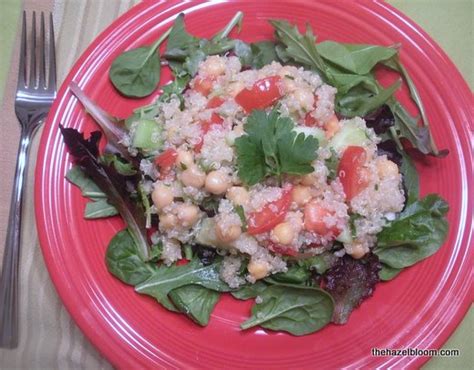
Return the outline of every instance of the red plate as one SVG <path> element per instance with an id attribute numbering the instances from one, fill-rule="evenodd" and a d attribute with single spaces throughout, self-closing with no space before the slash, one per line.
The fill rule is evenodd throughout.
<path id="1" fill-rule="evenodd" d="M 169 1 L 157 3 L 141 3 L 119 19 L 94 41 L 73 68 L 60 91 L 44 129 L 36 172 L 36 214 L 40 241 L 47 266 L 61 298 L 81 329 L 106 357 L 117 367 L 227 367 L 308 367 L 421 366 L 429 357 L 371 357 L 371 348 L 439 348 L 458 325 L 472 300 L 471 281 L 473 250 L 471 243 L 474 183 L 472 169 L 471 123 L 472 95 L 459 73 L 441 49 L 419 28 L 387 4 L 375 2 L 326 1 L 270 2 L 211 2 L 207 3 Z M 448 241 L 436 255 L 408 269 L 393 281 L 378 286 L 373 297 L 354 312 L 346 326 L 331 325 L 310 336 L 298 337 L 261 330 L 239 331 L 238 324 L 248 316 L 250 303 L 237 301 L 229 296 L 222 297 L 207 328 L 200 328 L 183 316 L 167 312 L 152 299 L 135 293 L 108 273 L 103 259 L 109 239 L 124 226 L 119 218 L 89 222 L 82 218 L 85 201 L 78 190 L 67 183 L 63 177 L 71 164 L 58 129 L 58 123 L 88 131 L 97 128 L 68 90 L 68 85 L 73 79 L 105 109 L 118 116 L 127 116 L 133 108 L 150 100 L 127 100 L 115 92 L 108 79 L 107 72 L 112 60 L 125 49 L 151 43 L 169 27 L 178 13 L 184 10 L 190 32 L 206 37 L 220 29 L 239 10 L 244 10 L 245 16 L 241 38 L 248 41 L 270 38 L 272 34 L 267 18 L 285 18 L 302 26 L 309 20 L 321 40 L 328 39 L 350 42 L 389 45 L 402 42 L 402 59 L 418 87 L 433 126 L 434 136 L 440 148 L 449 148 L 450 156 L 442 160 L 427 159 L 417 164 L 421 173 L 422 193 L 439 192 L 450 204 Z M 404 104 L 409 104 L 405 90 L 401 95 Z"/>

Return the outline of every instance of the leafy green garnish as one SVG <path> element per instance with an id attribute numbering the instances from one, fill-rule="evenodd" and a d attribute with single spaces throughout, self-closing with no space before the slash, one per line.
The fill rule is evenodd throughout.
<path id="1" fill-rule="evenodd" d="M 160 78 L 161 68 L 159 54 L 157 51 L 162 42 L 168 37 L 170 30 L 168 30 L 152 45 L 133 49 L 126 51 L 118 56 L 112 63 L 109 73 L 110 80 L 118 91 L 124 95 L 130 97 L 144 97 L 149 95 L 157 88 Z"/>
<path id="2" fill-rule="evenodd" d="M 193 284 L 180 287 L 173 290 L 169 293 L 169 298 L 180 312 L 184 313 L 195 322 L 201 326 L 205 326 L 208 324 L 212 311 L 219 300 L 220 294 L 217 292 L 198 285 Z"/>
<path id="3" fill-rule="evenodd" d="M 285 331 L 297 336 L 308 334 L 316 331 L 327 325 L 331 320 L 334 308 L 334 304 L 330 295 L 321 289 L 316 288 L 276 285 L 272 285 L 259 294 L 262 299 L 262 303 L 256 304 L 252 307 L 252 315 L 248 320 L 241 324 L 243 330 L 259 325 L 270 330 L 278 330 Z"/>
<path id="4" fill-rule="evenodd" d="M 262 41 L 248 44 L 239 40 L 235 40 L 234 52 L 240 60 L 243 67 L 248 67 L 256 69 L 259 69 L 268 64 L 274 61 L 278 60 L 275 48 L 275 43 L 272 41 Z"/>
<path id="5" fill-rule="evenodd" d="M 81 189 L 82 196 L 89 198 L 93 200 L 97 200 L 102 199 L 107 197 L 105 193 L 101 190 L 91 178 L 85 174 L 83 170 L 77 165 L 75 165 L 67 172 L 66 177 L 67 180 Z"/>
<path id="6" fill-rule="evenodd" d="M 238 205 L 234 207 L 234 208 L 240 219 L 242 224 L 242 231 L 247 231 L 247 220 L 246 220 L 244 208 L 240 205 Z"/>
<path id="7" fill-rule="evenodd" d="M 108 203 L 106 199 L 98 199 L 100 200 L 89 202 L 87 203 L 84 212 L 84 219 L 93 219 L 104 218 L 114 216 L 118 214 L 118 212 L 116 208 Z"/>
<path id="8" fill-rule="evenodd" d="M 261 281 L 258 281 L 253 284 L 247 284 L 241 287 L 237 290 L 231 292 L 232 296 L 237 299 L 241 300 L 245 300 L 257 297 L 257 296 L 267 288 L 267 284 Z"/>
<path id="9" fill-rule="evenodd" d="M 392 280 L 394 278 L 404 269 L 394 268 L 392 267 L 382 263 L 382 268 L 378 273 L 381 280 L 386 281 Z"/>
<path id="10" fill-rule="evenodd" d="M 217 291 L 229 291 L 230 287 L 219 278 L 219 270 L 221 261 L 217 260 L 212 264 L 204 266 L 197 258 L 185 265 L 179 266 L 170 266 L 168 267 L 162 266 L 153 273 L 150 278 L 136 286 L 135 288 L 138 293 L 150 295 L 155 298 L 166 308 L 173 311 L 177 310 L 169 299 L 168 294 L 174 289 L 187 285 L 193 284 Z"/>
<path id="11" fill-rule="evenodd" d="M 408 206 L 409 205 L 417 201 L 419 197 L 419 177 L 415 166 L 413 162 L 409 156 L 401 150 L 402 158 L 402 162 L 400 170 L 403 176 L 403 182 L 406 188 L 407 192 L 407 198 L 406 202 Z"/>
<path id="12" fill-rule="evenodd" d="M 153 265 L 143 261 L 138 254 L 132 238 L 130 234 L 126 229 L 117 233 L 110 242 L 106 254 L 105 261 L 109 272 L 126 284 L 133 285 L 139 284 L 149 278 L 156 269 Z"/>
<path id="13" fill-rule="evenodd" d="M 313 136 L 306 136 L 302 133 L 298 134 L 293 130 L 294 125 L 290 118 L 281 116 L 275 109 L 268 114 L 264 111 L 256 110 L 249 116 L 244 128 L 246 134 L 236 139 L 235 144 L 237 155 L 238 176 L 248 185 L 254 185 L 269 176 L 277 176 L 280 180 L 283 174 L 300 175 L 309 173 L 314 170 L 311 163 L 316 157 L 318 142 Z"/>
<path id="14" fill-rule="evenodd" d="M 449 209 L 447 203 L 436 194 L 431 194 L 411 204 L 400 214 L 399 218 L 384 227 L 377 237 L 378 242 L 374 252 L 384 264 L 398 269 L 410 266 L 433 254 L 439 249 L 446 239 L 448 230 L 448 224 L 445 216 Z"/>

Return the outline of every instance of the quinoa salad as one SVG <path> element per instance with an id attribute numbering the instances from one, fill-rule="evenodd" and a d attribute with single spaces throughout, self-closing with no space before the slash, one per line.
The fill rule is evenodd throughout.
<path id="1" fill-rule="evenodd" d="M 406 150 L 406 143 L 425 154 L 441 157 L 448 153 L 437 149 L 427 125 L 421 126 L 393 96 L 401 82 L 384 88 L 375 80 L 374 69 L 380 64 L 397 71 L 416 93 L 406 70 L 401 65 L 396 47 L 340 44 L 330 40 L 317 43 L 310 27 L 303 33 L 286 21 L 274 20 L 275 39 L 250 44 L 227 36 L 243 20 L 240 11 L 219 33 L 205 40 L 186 33 L 183 14 L 153 45 L 124 52 L 113 61 L 110 71 L 111 82 L 122 95 L 132 98 L 154 95 L 151 103 L 135 110 L 127 119 L 115 119 L 95 105 L 75 83 L 70 88 L 100 126 L 108 142 L 103 154 L 97 147 L 102 133 L 96 131 L 87 139 L 75 129 L 61 127 L 64 139 L 77 164 L 65 176 L 93 201 L 86 204 L 85 219 L 122 216 L 127 226 L 110 241 L 105 258 L 109 272 L 141 294 L 151 295 L 166 309 L 182 313 L 201 326 L 207 325 L 221 293 L 229 292 L 238 300 L 254 299 L 251 315 L 241 326 L 243 330 L 258 326 L 297 335 L 311 334 L 330 323 L 345 324 L 351 312 L 372 295 L 377 283 L 395 278 L 402 270 L 438 251 L 447 235 L 446 202 L 435 193 L 420 197 L 416 168 Z M 157 89 L 161 65 L 172 70 L 174 81 Z M 415 92 L 413 99 L 422 112 L 424 107 Z M 160 56 L 158 48 L 166 40 L 167 46 Z"/>

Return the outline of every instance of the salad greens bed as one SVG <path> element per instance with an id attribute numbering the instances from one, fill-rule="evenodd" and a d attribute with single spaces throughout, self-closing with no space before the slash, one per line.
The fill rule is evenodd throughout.
<path id="1" fill-rule="evenodd" d="M 447 156 L 447 151 L 438 149 L 433 140 L 424 108 L 416 88 L 399 59 L 400 45 L 384 46 L 339 43 L 332 41 L 317 42 L 310 25 L 302 34 L 296 27 L 283 20 L 271 20 L 275 39 L 252 43 L 230 38 L 229 34 L 235 27 L 240 30 L 243 14 L 239 11 L 224 28 L 210 39 L 197 38 L 185 30 L 183 13 L 177 17 L 173 26 L 152 45 L 126 51 L 115 59 L 110 69 L 110 80 L 120 93 L 131 98 L 148 96 L 158 88 L 162 65 L 167 64 L 175 76 L 172 82 L 159 88 L 163 91 L 155 103 L 135 110 L 129 119 L 122 120 L 111 117 L 87 98 L 77 85 L 71 85 L 71 89 L 100 126 L 107 139 L 107 147 L 103 154 L 99 153 L 100 132 L 93 132 L 88 139 L 75 129 L 60 127 L 65 143 L 77 164 L 67 173 L 67 179 L 81 189 L 83 196 L 92 200 L 86 205 L 84 218 L 91 219 L 120 215 L 128 226 L 111 240 L 105 258 L 109 272 L 125 283 L 135 287 L 136 292 L 152 296 L 167 309 L 183 313 L 199 325 L 207 325 L 221 292 L 229 292 L 238 300 L 256 299 L 249 319 L 240 325 L 242 329 L 259 326 L 272 330 L 282 330 L 298 336 L 315 332 L 331 322 L 341 324 L 346 322 L 352 310 L 371 294 L 379 280 L 391 280 L 404 269 L 434 254 L 447 238 L 448 226 L 445 216 L 449 205 L 435 193 L 419 198 L 418 174 L 408 154 L 409 150 L 439 157 Z M 133 120 L 153 121 L 162 102 L 167 102 L 174 95 L 182 99 L 182 93 L 206 56 L 227 53 L 237 55 L 245 68 L 260 68 L 274 61 L 317 71 L 325 82 L 337 88 L 336 111 L 340 117 L 362 116 L 383 140 L 377 149 L 401 167 L 407 198 L 406 208 L 377 235 L 378 243 L 370 254 L 359 260 L 346 255 L 339 259 L 329 252 L 301 260 L 288 259 L 288 270 L 233 290 L 218 277 L 222 260 L 215 249 L 197 245 L 186 247 L 187 264 L 165 265 L 158 263 L 162 245 L 150 245 L 146 229 L 158 222 L 150 212 L 150 200 L 143 190 L 141 183 L 145 175 L 140 172 L 140 159 L 150 155 L 144 138 L 132 144 L 139 149 L 138 155 L 132 156 L 121 142 L 128 134 L 128 128 Z M 274 113 L 254 112 L 246 127 L 247 135 L 236 142 L 236 150 L 242 154 L 238 159 L 239 176 L 248 184 L 255 184 L 267 176 L 279 176 L 283 173 L 305 174 L 313 170 L 308 164 L 314 159 L 318 141 L 311 136 L 297 135 L 291 129 L 292 122 Z M 420 112 L 421 124 L 396 100 L 394 93 L 400 87 L 402 80 L 406 82 L 413 100 Z M 401 79 L 385 88 L 376 80 L 375 71 L 379 66 L 398 72 Z M 258 136 L 269 138 L 273 135 L 289 145 L 272 145 L 259 148 Z M 328 161 L 334 178 L 338 159 L 332 156 Z M 285 159 L 278 162 L 270 160 L 273 154 Z M 166 41 L 166 50 L 160 55 L 159 46 Z M 151 124 L 147 134 L 151 135 L 155 125 Z M 292 146 L 299 148 L 297 156 Z M 239 214 L 245 220 L 242 208 Z"/>

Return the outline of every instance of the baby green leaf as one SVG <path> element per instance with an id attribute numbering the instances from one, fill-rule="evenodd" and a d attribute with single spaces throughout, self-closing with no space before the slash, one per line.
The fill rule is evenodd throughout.
<path id="1" fill-rule="evenodd" d="M 430 194 L 424 198 L 411 204 L 400 214 L 399 218 L 387 225 L 382 230 L 377 236 L 378 242 L 373 252 L 379 257 L 380 261 L 391 267 L 399 269 L 410 266 L 432 255 L 439 249 L 446 239 L 448 230 L 448 225 L 445 215 L 448 210 L 448 206 L 446 202 L 436 194 Z"/>
<path id="2" fill-rule="evenodd" d="M 168 30 L 151 46 L 140 47 L 126 51 L 118 56 L 113 62 L 109 72 L 109 76 L 111 81 L 117 90 L 124 95 L 130 97 L 144 97 L 149 95 L 155 90 L 159 83 L 161 70 L 159 54 L 157 50 L 160 45 L 166 38 L 171 30 Z"/>
<path id="3" fill-rule="evenodd" d="M 113 206 L 108 203 L 106 199 L 98 199 L 100 200 L 89 202 L 87 203 L 85 208 L 84 215 L 84 219 L 93 219 L 104 218 L 117 215 L 118 213 L 117 209 Z"/>
<path id="4" fill-rule="evenodd" d="M 68 171 L 66 175 L 66 179 L 73 184 L 80 188 L 83 196 L 95 200 L 102 199 L 107 197 L 105 193 L 101 190 L 89 176 L 85 174 L 83 170 L 77 164 Z"/>
<path id="5" fill-rule="evenodd" d="M 199 285 L 212 290 L 219 291 L 229 291 L 230 287 L 219 278 L 219 270 L 221 261 L 218 260 L 212 264 L 204 266 L 197 258 L 185 265 L 179 266 L 171 266 L 167 267 L 163 266 L 156 270 L 150 278 L 136 286 L 135 288 L 138 293 L 150 295 L 155 298 L 166 308 L 175 312 L 175 307 L 169 299 L 168 295 L 171 290 L 187 285 L 194 284 Z"/>
<path id="6" fill-rule="evenodd" d="M 261 281 L 257 281 L 256 283 L 252 284 L 248 284 L 241 287 L 237 290 L 231 292 L 232 296 L 237 299 L 241 300 L 245 300 L 257 297 L 257 296 L 267 288 L 267 284 Z"/>
<path id="7" fill-rule="evenodd" d="M 220 297 L 219 293 L 201 286 L 192 284 L 183 286 L 170 291 L 169 297 L 178 310 L 186 315 L 199 325 L 204 326 L 208 324 L 211 314 Z"/>
<path id="8" fill-rule="evenodd" d="M 365 75 L 371 72 L 372 70 L 377 64 L 390 58 L 397 54 L 397 49 L 390 47 L 385 47 L 373 45 L 357 44 L 345 44 L 332 41 L 324 41 L 316 45 L 317 51 L 323 59 L 347 71 L 360 75 Z"/>
<path id="9" fill-rule="evenodd" d="M 379 276 L 381 280 L 386 281 L 392 280 L 394 278 L 400 273 L 403 269 L 394 268 L 385 264 L 382 263 L 382 268 L 379 272 Z"/>
<path id="10" fill-rule="evenodd" d="M 277 285 L 270 286 L 258 295 L 262 298 L 262 303 L 256 304 L 252 307 L 252 315 L 248 320 L 241 324 L 243 330 L 259 325 L 270 330 L 277 330 L 285 331 L 297 336 L 308 334 L 319 330 L 328 324 L 331 320 L 334 308 L 334 304 L 330 295 L 324 291 L 318 288 L 296 287 Z"/>
<path id="11" fill-rule="evenodd" d="M 407 205 L 411 204 L 417 201 L 419 197 L 419 180 L 418 173 L 414 164 L 410 157 L 405 153 L 401 150 L 402 158 L 402 164 L 400 169 L 403 176 L 403 181 L 405 186 L 407 190 Z"/>
<path id="12" fill-rule="evenodd" d="M 122 230 L 113 237 L 109 244 L 106 252 L 105 261 L 109 272 L 123 282 L 129 285 L 136 285 L 146 280 L 151 276 L 155 269 L 154 265 L 144 262 L 137 253 L 137 249 L 132 238 L 127 230 Z"/>

